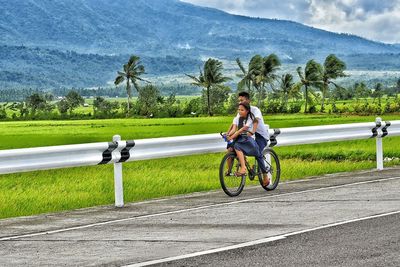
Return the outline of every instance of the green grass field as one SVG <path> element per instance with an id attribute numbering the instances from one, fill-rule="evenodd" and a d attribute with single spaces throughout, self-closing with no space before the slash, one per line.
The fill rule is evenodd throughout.
<path id="1" fill-rule="evenodd" d="M 214 133 L 226 130 L 232 121 L 231 116 L 210 118 L 144 119 L 123 119 L 105 120 L 0 122 L 0 149 L 6 149 L 68 144 L 111 141 L 113 134 L 120 134 L 124 140 L 168 136 Z M 105 165 L 2 175 L 0 177 L 0 218 L 30 215 L 114 203 L 113 174 L 112 165 Z M 200 191 L 219 189 L 218 169 L 223 153 L 210 154 L 123 163 L 125 201 L 129 202 Z M 275 148 L 282 159 L 282 180 L 290 180 L 330 173 L 375 168 L 375 139 Z M 265 116 L 272 129 L 276 128 L 374 121 L 375 117 L 312 115 L 295 115 Z M 400 157 L 400 137 L 384 138 L 384 157 Z M 400 120 L 399 116 L 383 116 L 383 120 Z M 384 165 L 389 166 L 400 163 L 396 160 Z"/>
<path id="2" fill-rule="evenodd" d="M 197 118 L 174 118 L 152 119 L 118 119 L 98 120 L 56 121 L 31 121 L 9 122 L 0 122 L 0 149 L 6 149 L 30 147 L 97 142 L 111 141 L 113 135 L 118 134 L 125 140 L 172 136 L 212 133 L 216 133 L 227 129 L 232 121 L 232 117 L 199 117 Z M 347 116 L 325 115 L 311 115 L 296 114 L 292 115 L 280 115 L 266 116 L 265 119 L 271 128 L 279 128 L 320 125 L 361 122 L 371 122 L 375 121 L 375 116 Z M 399 115 L 382 116 L 383 120 L 396 120 L 400 119 Z"/>

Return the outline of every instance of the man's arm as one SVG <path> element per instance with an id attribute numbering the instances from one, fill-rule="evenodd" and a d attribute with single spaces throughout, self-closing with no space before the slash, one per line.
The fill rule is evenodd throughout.
<path id="1" fill-rule="evenodd" d="M 236 114 L 238 115 L 234 118 L 232 123 L 229 129 L 228 128 L 227 135 L 230 136 L 228 135 L 233 135 L 235 133 L 237 125 L 239 124 L 239 114 Z"/>
<path id="2" fill-rule="evenodd" d="M 262 114 L 259 108 L 257 107 L 252 107 L 254 108 L 253 113 L 254 116 L 256 120 L 255 121 L 254 120 L 253 129 L 254 134 L 257 130 L 258 125 L 258 121 L 263 119 L 262 116 Z"/>
<path id="3" fill-rule="evenodd" d="M 253 123 L 253 128 L 251 134 L 249 131 L 248 136 L 251 136 L 255 134 L 258 126 L 258 119 L 256 119 Z"/>

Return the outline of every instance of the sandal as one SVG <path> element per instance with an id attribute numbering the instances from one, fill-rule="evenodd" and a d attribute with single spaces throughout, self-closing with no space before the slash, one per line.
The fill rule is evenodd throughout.
<path id="1" fill-rule="evenodd" d="M 245 176 L 248 174 L 245 172 L 241 173 L 243 172 L 235 172 L 235 176 L 239 177 L 241 176 Z"/>
<path id="2" fill-rule="evenodd" d="M 269 185 L 270 184 L 270 180 L 268 176 L 264 176 L 263 178 L 263 182 L 262 183 L 263 187 L 265 187 Z"/>

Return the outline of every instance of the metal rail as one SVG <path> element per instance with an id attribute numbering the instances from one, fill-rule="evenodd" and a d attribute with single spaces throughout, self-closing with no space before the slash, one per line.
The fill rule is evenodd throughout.
<path id="1" fill-rule="evenodd" d="M 123 206 L 122 171 L 122 162 L 144 160 L 187 155 L 221 152 L 225 150 L 226 144 L 217 133 L 212 134 L 146 139 L 132 141 L 121 141 L 120 136 L 116 135 L 111 142 L 70 145 L 4 150 L 0 150 L 0 174 L 13 173 L 71 167 L 114 163 L 115 193 L 115 205 L 119 207 Z M 375 138 L 377 150 L 377 169 L 383 170 L 383 153 L 382 138 L 389 136 L 400 136 L 400 121 L 386 122 L 377 117 L 376 122 L 303 127 L 275 129 L 270 129 L 270 138 L 268 146 L 283 146 L 362 139 Z"/>

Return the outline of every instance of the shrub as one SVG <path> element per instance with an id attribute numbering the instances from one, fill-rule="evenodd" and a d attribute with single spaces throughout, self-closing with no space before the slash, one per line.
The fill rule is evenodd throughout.
<path id="1" fill-rule="evenodd" d="M 205 107 L 203 105 L 202 99 L 201 97 L 197 97 L 190 100 L 186 106 L 183 111 L 184 114 L 189 115 L 198 115 L 204 112 L 205 111 Z M 235 109 L 234 112 L 236 109 L 235 107 Z"/>
<path id="2" fill-rule="evenodd" d="M 317 109 L 315 105 L 313 104 L 309 106 L 308 111 L 310 113 L 316 113 L 317 111 Z"/>
<path id="3" fill-rule="evenodd" d="M 332 113 L 339 113 L 339 110 L 336 105 L 334 101 L 332 104 Z"/>
<path id="4" fill-rule="evenodd" d="M 5 109 L 3 108 L 1 108 L 0 111 L 0 119 L 6 119 L 7 118 L 7 114 Z"/>
<path id="5" fill-rule="evenodd" d="M 292 103 L 291 103 L 289 107 L 289 112 L 292 113 L 299 113 L 301 111 L 302 103 L 296 102 Z"/>
<path id="6" fill-rule="evenodd" d="M 265 110 L 266 113 L 270 113 L 271 114 L 276 113 L 280 113 L 281 107 L 281 103 L 278 101 L 269 101 L 264 110 Z"/>
<path id="7" fill-rule="evenodd" d="M 389 113 L 393 110 L 391 110 L 391 105 L 389 104 L 391 104 L 389 100 L 390 99 L 387 99 L 384 110 L 383 109 L 383 113 Z"/>
<path id="8" fill-rule="evenodd" d="M 93 103 L 93 107 L 94 117 L 99 118 L 111 118 L 116 117 L 120 104 L 117 102 L 112 102 L 107 100 L 102 97 L 96 97 L 96 98 Z"/>
<path id="9" fill-rule="evenodd" d="M 360 103 L 358 102 L 352 105 L 354 113 L 358 114 L 362 114 L 366 112 L 365 111 L 363 105 Z"/>

